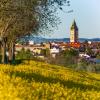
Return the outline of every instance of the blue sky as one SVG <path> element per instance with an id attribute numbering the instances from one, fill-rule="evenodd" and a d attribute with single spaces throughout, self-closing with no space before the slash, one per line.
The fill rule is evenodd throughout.
<path id="1" fill-rule="evenodd" d="M 82 38 L 100 38 L 100 0 L 70 0 L 71 6 L 69 7 L 64 6 L 63 9 L 64 7 L 64 11 L 72 10 L 73 8 L 73 12 L 71 13 L 65 13 L 61 11 L 60 10 L 58 15 L 60 18 L 62 23 L 59 26 L 58 24 L 58 29 L 53 31 L 52 33 L 47 36 L 44 37 L 49 38 L 69 38 L 70 32 L 70 27 L 74 19 L 76 20 L 77 25 L 79 29 L 79 37 Z"/>

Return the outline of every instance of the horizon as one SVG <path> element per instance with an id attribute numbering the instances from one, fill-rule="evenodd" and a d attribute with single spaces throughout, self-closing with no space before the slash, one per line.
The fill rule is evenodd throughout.
<path id="1" fill-rule="evenodd" d="M 70 39 L 70 37 L 46 37 L 42 36 L 38 35 L 40 36 L 35 36 L 32 38 L 39 38 L 52 39 Z M 100 38 L 96 37 L 92 38 L 80 37 L 78 38 L 81 39 L 100 39 Z"/>
<path id="2" fill-rule="evenodd" d="M 41 38 L 50 39 L 70 39 L 70 37 L 60 37 L 62 38 L 58 37 L 57 38 L 49 37 L 43 37 Z M 100 39 L 100 38 L 96 37 L 92 38 L 81 37 L 78 39 Z"/>

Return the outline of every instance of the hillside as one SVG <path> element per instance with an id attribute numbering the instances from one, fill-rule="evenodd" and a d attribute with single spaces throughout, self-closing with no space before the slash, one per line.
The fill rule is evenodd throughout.
<path id="1" fill-rule="evenodd" d="M 14 66 L 12 65 L 0 65 L 0 100 L 100 100 L 100 74 L 91 73 L 81 72 L 76 72 L 73 70 L 66 68 L 54 65 L 50 65 L 45 63 L 40 62 L 36 62 L 32 61 L 31 63 L 30 61 L 30 65 L 26 63 L 27 64 L 22 64 Z"/>

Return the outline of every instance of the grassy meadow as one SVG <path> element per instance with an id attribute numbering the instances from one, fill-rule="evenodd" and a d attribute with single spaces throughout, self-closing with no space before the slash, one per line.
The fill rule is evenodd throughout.
<path id="1" fill-rule="evenodd" d="M 29 64 L 25 62 L 23 64 L 15 65 L 0 65 L 0 100 L 100 100 L 100 74 L 91 73 L 81 72 L 77 72 L 71 69 L 60 66 L 52 65 L 46 63 L 40 62 L 31 61 L 30 64 Z"/>

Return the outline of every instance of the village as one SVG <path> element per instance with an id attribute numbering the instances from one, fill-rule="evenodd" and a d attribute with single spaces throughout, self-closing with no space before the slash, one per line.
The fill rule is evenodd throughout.
<path id="1" fill-rule="evenodd" d="M 99 59 L 98 61 L 97 59 L 97 55 L 99 55 L 100 53 L 100 42 L 95 42 L 87 41 L 87 40 L 83 42 L 79 42 L 79 35 L 78 28 L 76 24 L 75 20 L 74 20 L 71 26 L 70 31 L 70 42 L 62 42 L 64 41 L 60 42 L 49 42 L 51 41 L 47 42 L 38 44 L 40 43 L 34 43 L 34 41 L 30 41 L 27 43 L 23 45 L 18 43 L 15 46 L 15 52 L 16 50 L 15 54 L 18 54 L 16 53 L 20 51 L 24 48 L 26 50 L 30 50 L 34 56 L 44 59 L 45 57 L 46 56 L 42 54 L 41 51 L 44 50 L 48 49 L 50 53 L 50 55 L 54 58 L 56 58 L 56 55 L 60 53 L 60 52 L 65 50 L 68 49 L 72 48 L 78 51 L 79 57 L 79 58 L 83 58 L 91 62 L 96 63 L 100 63 Z"/>

